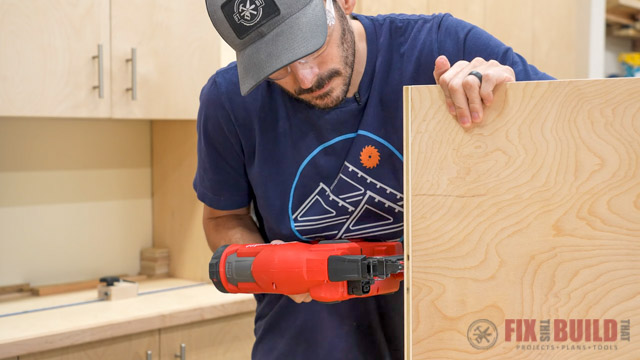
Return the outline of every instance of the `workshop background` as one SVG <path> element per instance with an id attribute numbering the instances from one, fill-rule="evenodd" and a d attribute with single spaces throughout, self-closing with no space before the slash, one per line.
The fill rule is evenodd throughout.
<path id="1" fill-rule="evenodd" d="M 195 127 L 199 91 L 211 74 L 236 58 L 234 52 L 218 37 L 209 20 L 203 0 L 0 0 L 0 359 L 84 359 L 99 353 L 113 359 L 133 353 L 169 360 L 186 349 L 180 345 L 190 343 L 188 359 L 247 358 L 252 344 L 253 302 L 251 296 L 209 295 L 207 265 L 211 255 L 201 225 L 202 207 L 190 185 L 196 168 Z M 355 12 L 366 14 L 399 12 L 416 13 L 450 12 L 489 31 L 542 70 L 562 80 L 640 75 L 640 0 L 359 0 Z M 137 299 L 142 303 L 115 308 L 92 308 L 99 277 L 107 275 L 128 276 L 139 283 L 140 291 L 155 295 Z"/>

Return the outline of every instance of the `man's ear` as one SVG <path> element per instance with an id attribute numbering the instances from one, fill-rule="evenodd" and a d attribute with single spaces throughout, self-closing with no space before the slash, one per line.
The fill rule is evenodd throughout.
<path id="1" fill-rule="evenodd" d="M 356 0 L 336 0 L 336 1 L 340 7 L 341 6 L 343 10 L 346 15 L 351 15 L 352 11 L 353 12 L 356 5 Z M 328 0 L 326 1 L 330 1 L 332 0 Z"/>

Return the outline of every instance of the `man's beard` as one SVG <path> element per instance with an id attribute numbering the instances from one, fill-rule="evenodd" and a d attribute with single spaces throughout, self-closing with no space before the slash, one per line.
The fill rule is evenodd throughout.
<path id="1" fill-rule="evenodd" d="M 322 74 L 319 74 L 313 85 L 307 89 L 298 88 L 291 92 L 286 92 L 293 97 L 318 109 L 326 110 L 337 106 L 343 102 L 347 95 L 350 85 L 353 73 L 355 61 L 355 36 L 346 15 L 339 5 L 335 5 L 336 17 L 340 25 L 341 57 L 341 62 L 338 68 L 333 68 Z M 328 82 L 334 80 L 341 81 L 338 87 L 329 89 L 323 93 L 310 99 L 301 98 L 301 96 L 313 93 L 324 88 Z"/>

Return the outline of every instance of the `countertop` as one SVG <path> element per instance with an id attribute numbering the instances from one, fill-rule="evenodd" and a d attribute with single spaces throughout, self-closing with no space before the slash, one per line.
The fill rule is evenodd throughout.
<path id="1" fill-rule="evenodd" d="M 138 297 L 114 301 L 98 300 L 96 290 L 81 291 L 65 294 L 36 297 L 0 302 L 0 358 L 15 356 L 142 332 L 248 312 L 255 311 L 255 301 L 252 295 L 244 294 L 222 294 L 210 283 L 200 283 L 179 279 L 145 280 L 139 284 Z"/>

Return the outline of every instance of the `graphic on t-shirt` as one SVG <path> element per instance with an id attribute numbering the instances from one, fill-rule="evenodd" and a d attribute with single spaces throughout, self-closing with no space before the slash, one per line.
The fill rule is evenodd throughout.
<path id="1" fill-rule="evenodd" d="M 401 237 L 403 228 L 403 197 L 401 184 L 396 184 L 398 176 L 386 176 L 392 171 L 401 171 L 402 155 L 389 144 L 375 135 L 362 131 L 356 134 L 339 138 L 320 147 L 309 157 L 301 167 L 292 192 L 292 200 L 295 193 L 299 205 L 290 211 L 293 231 L 303 240 L 360 238 L 369 239 L 385 239 Z M 311 168 L 315 165 L 317 155 L 330 146 L 348 146 L 350 142 L 338 143 L 342 140 L 353 139 L 357 135 L 363 135 L 376 139 L 379 143 L 356 146 L 363 141 L 352 140 L 353 146 L 348 147 L 346 159 L 336 177 L 316 181 L 315 187 L 307 187 L 309 192 L 305 195 L 295 191 L 297 184 L 316 174 Z M 388 180 L 395 184 L 384 183 Z M 305 167 L 310 175 L 306 175 Z"/>
<path id="2" fill-rule="evenodd" d="M 364 147 L 360 155 L 360 160 L 363 166 L 367 168 L 373 168 L 377 166 L 379 162 L 380 158 L 380 154 L 376 148 L 370 145 Z"/>

